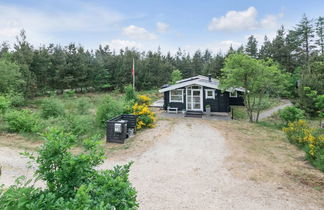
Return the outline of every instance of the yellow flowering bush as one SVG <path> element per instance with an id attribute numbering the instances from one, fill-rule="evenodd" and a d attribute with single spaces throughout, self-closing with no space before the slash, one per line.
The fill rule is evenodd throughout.
<path id="1" fill-rule="evenodd" d="M 316 167 L 323 171 L 324 171 L 324 137 L 323 130 L 311 128 L 308 125 L 305 120 L 298 120 L 300 121 L 288 123 L 288 127 L 283 128 L 283 130 L 287 135 L 288 138 L 290 142 L 295 144 L 304 149 L 305 150 L 307 159 Z"/>
<path id="2" fill-rule="evenodd" d="M 150 110 L 148 106 L 151 99 L 149 97 L 145 96 L 139 96 L 139 102 L 134 104 L 132 108 L 132 114 L 140 116 L 137 119 L 137 129 L 146 128 L 144 127 L 150 128 L 154 127 L 155 121 L 156 121 L 155 114 L 154 112 Z"/>
<path id="3" fill-rule="evenodd" d="M 139 95 L 137 98 L 138 104 L 144 104 L 148 106 L 151 104 L 151 98 L 150 98 L 147 96 L 143 95 Z"/>

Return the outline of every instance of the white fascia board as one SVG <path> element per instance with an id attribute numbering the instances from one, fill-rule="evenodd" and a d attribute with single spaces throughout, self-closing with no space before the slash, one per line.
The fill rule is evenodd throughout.
<path id="1" fill-rule="evenodd" d="M 184 87 L 191 85 L 198 85 L 211 88 L 220 90 L 220 88 L 215 84 L 203 82 L 201 82 L 198 80 L 191 80 L 191 81 L 180 83 L 175 84 L 165 88 L 159 90 L 160 93 L 166 92 L 172 90 Z M 243 88 L 236 88 L 234 89 L 240 91 L 245 92 Z M 232 88 L 225 90 L 228 92 L 232 92 L 233 90 L 233 88 Z"/>

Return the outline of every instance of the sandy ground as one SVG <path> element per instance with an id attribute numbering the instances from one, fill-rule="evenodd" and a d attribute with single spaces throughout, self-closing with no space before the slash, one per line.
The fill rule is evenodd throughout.
<path id="1" fill-rule="evenodd" d="M 141 132 L 135 138 L 130 140 L 130 144 L 122 147 L 107 145 L 107 150 L 111 151 L 108 155 L 109 157 L 100 168 L 110 168 L 114 165 L 134 161 L 129 178 L 138 192 L 138 200 L 140 204 L 140 209 L 321 209 L 316 204 L 291 191 L 271 183 L 262 183 L 237 177 L 232 174 L 226 160 L 230 153 L 230 149 L 220 131 L 205 120 L 182 118 L 183 119 L 161 120 L 157 128 Z M 15 176 L 30 172 L 26 167 L 26 160 L 19 157 L 19 151 L 8 147 L 0 147 L 0 163 L 3 167 L 3 172 L 0 178 L 0 184 L 11 184 Z"/>

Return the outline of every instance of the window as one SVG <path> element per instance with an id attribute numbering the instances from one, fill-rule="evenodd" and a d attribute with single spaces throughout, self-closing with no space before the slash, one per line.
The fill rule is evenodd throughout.
<path id="1" fill-rule="evenodd" d="M 176 90 L 171 90 L 170 93 L 170 102 L 179 102 L 183 103 L 183 89 L 178 89 Z"/>
<path id="2" fill-rule="evenodd" d="M 206 89 L 205 92 L 205 98 L 208 99 L 215 99 L 215 91 L 212 89 Z"/>
<path id="3" fill-rule="evenodd" d="M 233 91 L 235 92 L 230 92 L 230 97 L 237 97 L 237 91 Z"/>

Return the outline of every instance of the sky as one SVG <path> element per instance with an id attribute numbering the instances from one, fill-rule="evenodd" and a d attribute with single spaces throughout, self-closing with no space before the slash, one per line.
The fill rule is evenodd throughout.
<path id="1" fill-rule="evenodd" d="M 26 31 L 28 41 L 36 47 L 51 43 L 66 45 L 72 42 L 79 44 L 88 49 L 96 49 L 100 45 L 108 45 L 115 50 L 127 47 L 142 50 L 157 50 L 159 46 L 161 51 L 174 53 L 180 48 L 190 53 L 198 49 L 203 50 L 208 49 L 214 52 L 226 52 L 231 44 L 234 49 L 247 42 L 247 37 L 253 34 L 261 44 L 266 34 L 270 39 L 274 38 L 278 28 L 282 25 L 289 29 L 298 23 L 304 13 L 311 18 L 316 18 L 324 15 L 324 0 L 318 0 L 225 0 L 221 1 L 215 0 L 196 1 L 190 0 L 113 0 L 96 0 L 92 1 L 80 0 L 45 0 L 41 1 L 31 0 L 0 0 L 0 42 L 7 41 L 12 44 L 22 28 Z"/>

